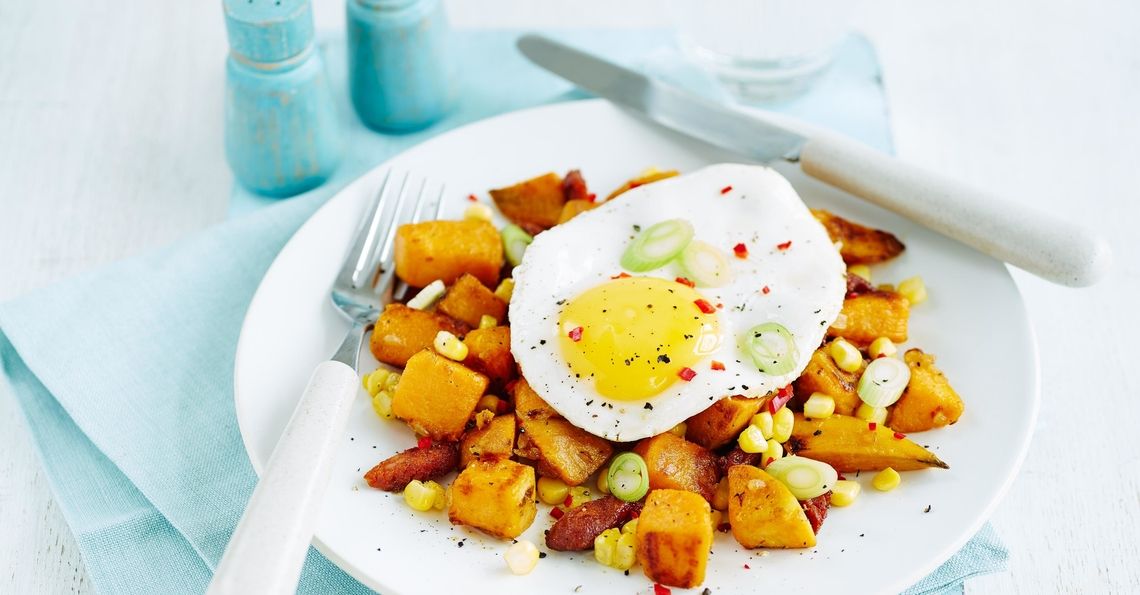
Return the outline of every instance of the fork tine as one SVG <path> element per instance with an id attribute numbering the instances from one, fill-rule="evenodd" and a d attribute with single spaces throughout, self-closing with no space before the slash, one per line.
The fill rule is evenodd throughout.
<path id="1" fill-rule="evenodd" d="M 362 283 L 358 283 L 361 273 L 367 271 L 371 254 L 377 241 L 386 205 L 384 199 L 391 181 L 391 169 L 385 173 L 384 179 L 369 205 L 367 214 L 361 219 L 354 237 L 353 244 L 347 254 L 337 279 L 338 285 L 361 288 Z"/>
<path id="2" fill-rule="evenodd" d="M 414 203 L 412 218 L 413 223 L 422 221 L 424 207 L 426 204 L 426 198 L 429 194 L 426 190 L 427 186 L 427 180 L 425 177 L 422 181 Z M 397 281 L 393 290 L 393 298 L 399 300 L 407 299 L 410 287 L 401 281 Z"/>
<path id="3" fill-rule="evenodd" d="M 436 204 L 434 214 L 434 219 L 438 221 L 441 217 L 444 203 L 443 200 L 446 188 L 446 184 L 441 184 L 439 193 L 436 200 Z"/>

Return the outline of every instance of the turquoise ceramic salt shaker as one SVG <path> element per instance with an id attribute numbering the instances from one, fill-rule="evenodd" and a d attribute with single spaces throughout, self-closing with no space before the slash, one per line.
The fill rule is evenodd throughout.
<path id="1" fill-rule="evenodd" d="M 377 130 L 399 132 L 421 129 L 442 118 L 454 103 L 455 89 L 452 65 L 448 51 L 448 24 L 441 0 L 347 0 L 347 31 L 350 92 L 356 112 L 365 124 Z"/>
<path id="2" fill-rule="evenodd" d="M 313 19 L 309 0 L 223 0 L 230 48 L 226 69 L 225 140 L 227 161 L 239 182 L 253 192 L 280 197 L 295 195 L 320 185 L 329 178 L 341 159 L 343 138 L 324 64 L 314 42 Z"/>

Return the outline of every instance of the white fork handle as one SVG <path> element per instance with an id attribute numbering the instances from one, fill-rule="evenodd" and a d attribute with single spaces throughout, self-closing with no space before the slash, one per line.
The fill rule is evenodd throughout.
<path id="1" fill-rule="evenodd" d="M 246 595 L 252 593 L 279 594 L 294 593 L 313 533 L 334 460 L 347 424 L 351 404 L 357 392 L 358 376 L 350 366 L 334 361 L 326 361 L 316 368 L 299 403 L 272 454 L 264 472 L 227 547 L 208 590 L 210 595 Z"/>
<path id="2" fill-rule="evenodd" d="M 808 141 L 801 150 L 800 161 L 803 171 L 808 175 L 898 213 L 928 228 L 1045 279 L 1068 286 L 1088 286 L 1099 280 L 1110 267 L 1111 251 L 1103 238 L 1077 224 L 1059 219 L 1023 204 L 1013 203 L 953 180 L 905 163 L 854 141 L 834 136 L 819 136 Z"/>

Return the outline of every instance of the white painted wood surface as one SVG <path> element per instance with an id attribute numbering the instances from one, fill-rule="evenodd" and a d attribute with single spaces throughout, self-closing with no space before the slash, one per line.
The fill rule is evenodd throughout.
<path id="1" fill-rule="evenodd" d="M 1131 225 L 1140 218 L 1140 15 L 1140 4 L 1127 0 L 1086 3 L 1023 0 L 958 2 L 867 0 L 857 20 L 880 50 L 898 152 L 909 160 L 1104 230 L 1116 254 L 1116 267 L 1104 283 L 1087 290 L 1063 289 L 1015 272 L 1038 333 L 1045 391 L 1039 428 L 1023 472 L 992 520 L 1011 549 L 1010 572 L 970 581 L 969 593 L 1140 592 L 1140 446 L 1134 425 L 1140 417 L 1140 381 L 1128 373 L 1140 358 L 1140 320 L 1132 305 L 1140 291 L 1140 239 Z M 0 207 L 0 300 L 57 279 L 180 238 L 224 216 L 230 181 L 221 153 L 221 99 L 224 34 L 219 7 L 213 2 L 7 0 L 0 5 Z M 53 500 L 13 402 L 0 398 L 0 593 L 91 592 L 74 540 Z M 653 1 L 553 0 L 451 0 L 448 9 L 459 26 L 660 26 L 668 23 Z M 316 0 L 320 27 L 340 27 L 341 0 Z M 968 399 L 1002 398 L 998 395 L 967 395 Z"/>

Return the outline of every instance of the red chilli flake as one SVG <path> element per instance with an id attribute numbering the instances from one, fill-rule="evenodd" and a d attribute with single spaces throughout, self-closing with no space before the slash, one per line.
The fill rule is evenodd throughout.
<path id="1" fill-rule="evenodd" d="M 580 326 L 573 329 L 568 332 L 568 336 L 572 341 L 577 342 L 581 340 L 583 332 L 583 328 Z"/>
<path id="2" fill-rule="evenodd" d="M 737 243 L 733 248 L 734 253 L 737 258 L 744 259 L 748 258 L 748 250 L 747 246 L 743 243 Z"/>
<path id="3" fill-rule="evenodd" d="M 632 275 L 627 274 L 629 273 L 622 272 L 618 274 L 610 277 L 610 279 L 619 279 L 628 278 Z"/>
<path id="4" fill-rule="evenodd" d="M 713 360 L 710 365 L 710 369 L 716 371 L 723 371 L 726 369 L 724 364 L 719 361 Z"/>
<path id="5" fill-rule="evenodd" d="M 716 308 L 719 309 L 723 309 L 724 305 L 723 304 L 718 302 L 716 305 Z"/>
<path id="6" fill-rule="evenodd" d="M 573 501 L 573 497 L 572 495 L 568 493 L 563 502 L 563 506 L 569 507 L 572 505 Z"/>
<path id="7" fill-rule="evenodd" d="M 654 591 L 654 595 L 671 595 L 671 591 L 668 587 L 655 583 L 653 586 Z"/>
<path id="8" fill-rule="evenodd" d="M 743 567 L 745 569 L 750 569 L 750 566 L 748 564 L 744 564 Z"/>
<path id="9" fill-rule="evenodd" d="M 417 442 L 417 447 L 420 449 L 429 449 L 432 445 L 432 440 L 429 436 L 425 436 L 420 438 Z"/>
<path id="10" fill-rule="evenodd" d="M 675 281 L 680 284 L 685 285 L 691 288 L 695 287 L 695 283 L 692 281 L 684 277 L 676 277 Z"/>
<path id="11" fill-rule="evenodd" d="M 697 375 L 695 371 L 688 367 L 684 367 L 678 371 L 678 375 L 682 380 L 686 381 L 690 381 Z"/>
<path id="12" fill-rule="evenodd" d="M 587 197 L 587 201 L 591 203 L 595 203 L 596 201 L 597 195 L 594 193 L 589 193 Z"/>
<path id="13" fill-rule="evenodd" d="M 694 303 L 702 313 L 709 314 L 713 313 L 716 311 L 715 307 L 706 300 L 702 299 L 694 300 Z"/>
<path id="14" fill-rule="evenodd" d="M 732 191 L 733 190 L 733 186 L 729 185 L 724 187 L 720 190 L 720 194 L 724 195 Z"/>
<path id="15" fill-rule="evenodd" d="M 549 513 L 551 517 L 556 519 L 560 519 L 564 516 L 565 512 L 560 508 L 555 507 L 551 509 Z"/>
<path id="16" fill-rule="evenodd" d="M 789 240 L 789 241 L 784 242 L 777 245 L 777 249 L 782 251 L 786 250 L 790 248 L 793 242 Z"/>
<path id="17" fill-rule="evenodd" d="M 778 390 L 776 395 L 773 396 L 768 402 L 768 407 L 769 413 L 774 415 L 778 410 L 784 407 L 787 402 L 791 399 L 794 393 L 788 385 Z"/>
<path id="18" fill-rule="evenodd" d="M 472 202 L 476 202 L 478 201 L 478 197 L 477 196 L 473 194 L 469 194 L 467 197 L 468 200 Z"/>
<path id="19" fill-rule="evenodd" d="M 877 423 L 875 422 L 870 422 L 869 421 L 868 426 L 869 431 L 875 431 L 877 428 Z"/>
<path id="20" fill-rule="evenodd" d="M 898 432 L 894 432 L 894 434 L 893 435 L 895 439 L 899 439 L 900 440 L 906 438 L 906 434 L 905 434 Z"/>
<path id="21" fill-rule="evenodd" d="M 765 466 L 769 465 L 776 460 L 772 457 L 769 457 L 765 462 Z"/>
<path id="22" fill-rule="evenodd" d="M 769 294 L 771 290 L 769 286 L 766 285 L 761 289 L 761 293 L 765 295 Z"/>

